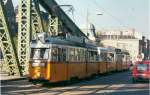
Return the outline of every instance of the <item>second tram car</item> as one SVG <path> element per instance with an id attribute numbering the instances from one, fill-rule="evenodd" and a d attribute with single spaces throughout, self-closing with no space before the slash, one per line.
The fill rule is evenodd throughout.
<path id="1" fill-rule="evenodd" d="M 106 74 L 107 72 L 107 52 L 108 52 L 107 48 L 101 47 L 97 47 L 98 54 L 99 56 L 98 55 L 99 61 L 99 73 L 102 74 Z"/>

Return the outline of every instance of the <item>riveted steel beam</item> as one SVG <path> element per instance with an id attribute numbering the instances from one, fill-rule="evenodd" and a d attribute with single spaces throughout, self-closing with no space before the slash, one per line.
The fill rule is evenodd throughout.
<path id="1" fill-rule="evenodd" d="M 65 28 L 67 28 L 68 32 L 73 35 L 79 37 L 89 38 L 77 27 L 77 26 L 66 14 L 60 7 L 56 2 L 55 0 L 39 0 L 40 3 L 45 10 L 51 14 L 57 16 L 58 18 L 62 23 Z M 66 31 L 61 31 L 64 32 Z"/>
<path id="2" fill-rule="evenodd" d="M 33 0 L 32 7 L 32 11 L 31 15 L 32 19 L 32 39 L 36 39 L 37 32 L 38 33 L 44 32 L 44 30 L 43 25 L 40 12 L 39 4 L 38 0 Z"/>
<path id="3" fill-rule="evenodd" d="M 30 53 L 29 55 L 30 42 L 31 36 L 30 38 L 31 34 L 30 36 L 31 30 L 31 0 L 19 0 L 19 14 L 18 29 L 18 57 L 21 70 L 21 73 L 24 75 L 28 74 L 29 57 Z"/>
<path id="4" fill-rule="evenodd" d="M 4 3 L 2 0 L 0 0 L 0 45 L 3 55 L 4 59 L 4 63 L 6 66 L 5 68 L 10 75 L 20 75 L 19 68 L 18 69 L 19 64 L 18 64 L 19 62 L 17 58 L 17 57 L 14 44 L 10 31 L 11 31 L 9 27 L 9 26 L 6 14 L 8 13 L 5 13 L 9 10 L 6 10 Z M 10 0 L 9 0 L 9 2 L 13 2 Z"/>
<path id="5" fill-rule="evenodd" d="M 49 15 L 49 21 L 48 28 L 48 32 L 50 36 L 57 36 L 58 34 L 58 17 L 56 16 Z"/>

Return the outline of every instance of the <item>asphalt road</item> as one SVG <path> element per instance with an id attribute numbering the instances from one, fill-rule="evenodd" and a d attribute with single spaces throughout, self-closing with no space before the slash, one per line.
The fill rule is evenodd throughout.
<path id="1" fill-rule="evenodd" d="M 14 81 L 5 82 L 1 83 L 1 94 L 4 95 L 149 95 L 149 83 L 141 82 L 136 83 L 132 83 L 131 76 L 129 71 L 125 71 L 127 72 L 123 72 L 112 74 L 105 76 L 100 76 L 96 77 L 93 79 L 81 81 L 81 82 L 69 85 L 67 85 L 57 84 L 57 86 L 51 85 L 50 84 L 46 86 L 36 85 L 34 85 L 26 80 Z"/>

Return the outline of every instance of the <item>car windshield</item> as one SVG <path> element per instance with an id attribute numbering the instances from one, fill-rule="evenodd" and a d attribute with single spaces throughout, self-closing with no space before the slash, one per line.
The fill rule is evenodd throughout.
<path id="1" fill-rule="evenodd" d="M 137 66 L 137 70 L 140 70 L 138 71 L 143 70 L 145 70 L 143 71 L 147 70 L 148 66 L 147 64 L 138 64 Z"/>

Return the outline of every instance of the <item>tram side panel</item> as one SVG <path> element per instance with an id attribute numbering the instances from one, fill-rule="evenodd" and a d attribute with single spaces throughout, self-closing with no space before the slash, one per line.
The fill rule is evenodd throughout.
<path id="1" fill-rule="evenodd" d="M 116 71 L 116 63 L 117 62 L 113 61 L 113 72 Z"/>
<path id="2" fill-rule="evenodd" d="M 87 68 L 86 72 L 87 71 L 86 73 L 87 77 L 88 77 L 98 74 L 99 69 L 98 66 L 99 65 L 98 62 L 99 64 L 97 57 L 98 57 L 97 50 L 88 49 L 87 52 L 86 61 L 87 59 L 87 63 L 86 70 Z"/>
<path id="3" fill-rule="evenodd" d="M 107 73 L 107 52 L 102 50 L 99 48 L 98 49 L 98 54 L 99 66 L 98 65 L 99 69 L 99 74 L 103 74 Z"/>
<path id="4" fill-rule="evenodd" d="M 117 71 L 122 71 L 122 62 L 118 61 L 116 62 L 116 66 L 117 70 L 116 68 Z"/>
<path id="5" fill-rule="evenodd" d="M 129 69 L 131 64 L 130 55 L 127 55 L 127 71 Z"/>
<path id="6" fill-rule="evenodd" d="M 112 61 L 107 61 L 107 72 L 111 72 L 116 71 L 116 63 Z"/>
<path id="7" fill-rule="evenodd" d="M 67 70 L 66 55 L 66 48 L 64 47 L 52 47 L 51 52 L 50 56 L 51 55 L 50 69 L 51 70 L 47 72 L 50 72 L 51 77 L 49 81 L 52 82 L 56 82 L 63 81 L 67 80 Z"/>
<path id="8" fill-rule="evenodd" d="M 116 70 L 118 71 L 122 71 L 123 69 L 122 70 L 123 66 L 122 55 L 120 54 L 116 54 L 116 59 L 117 57 L 116 62 Z"/>
<path id="9" fill-rule="evenodd" d="M 85 78 L 86 74 L 86 70 L 85 55 L 85 50 L 80 48 L 69 48 L 68 51 L 67 55 L 68 53 L 68 72 L 67 70 L 68 74 L 68 77 L 69 79 L 76 78 L 80 79 Z"/>
<path id="10" fill-rule="evenodd" d="M 112 61 L 107 61 L 107 72 L 111 72 L 116 71 L 116 63 Z"/>
<path id="11" fill-rule="evenodd" d="M 103 61 L 99 62 L 99 72 L 100 74 L 104 74 L 107 73 L 107 62 L 106 61 Z"/>
<path id="12" fill-rule="evenodd" d="M 67 79 L 67 64 L 65 63 L 51 63 L 50 67 L 51 65 L 51 67 L 50 71 L 47 72 L 50 72 L 51 78 L 50 76 L 49 82 L 55 82 L 66 81 Z"/>
<path id="13" fill-rule="evenodd" d="M 112 72 L 114 70 L 114 66 L 112 53 L 109 53 L 108 51 L 107 56 L 107 70 L 108 72 Z"/>
<path id="14" fill-rule="evenodd" d="M 89 77 L 93 75 L 99 74 L 98 73 L 99 69 L 98 68 L 98 63 L 96 62 L 88 62 L 87 65 L 87 69 L 86 76 Z"/>
<path id="15" fill-rule="evenodd" d="M 116 71 L 116 65 L 115 58 L 115 54 L 113 54 L 112 57 L 112 70 L 113 72 Z"/>
<path id="16" fill-rule="evenodd" d="M 130 55 L 128 53 L 126 56 L 125 62 L 126 61 L 125 71 L 126 70 L 128 70 L 130 66 Z"/>
<path id="17" fill-rule="evenodd" d="M 127 60 L 126 55 L 123 55 L 123 70 L 126 70 L 127 68 Z"/>

